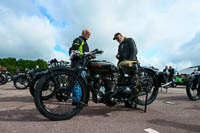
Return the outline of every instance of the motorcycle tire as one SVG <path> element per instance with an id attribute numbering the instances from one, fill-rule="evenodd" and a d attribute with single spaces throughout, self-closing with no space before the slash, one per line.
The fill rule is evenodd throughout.
<path id="1" fill-rule="evenodd" d="M 139 96 L 138 96 L 135 102 L 140 105 L 145 106 L 145 103 L 148 105 L 152 103 L 156 98 L 158 94 L 159 90 L 158 84 L 158 80 L 155 76 L 154 78 L 154 73 L 153 73 L 147 69 L 144 69 L 143 72 L 146 73 L 147 76 L 150 76 L 146 78 L 149 79 L 151 79 L 152 88 L 150 90 L 141 92 L 145 95 Z M 145 102 L 146 100 L 145 101 L 146 97 L 146 93 L 148 93 L 147 103 Z M 143 98 L 143 99 L 140 98 L 144 97 Z"/>
<path id="2" fill-rule="evenodd" d="M 35 78 L 30 82 L 29 91 L 32 97 L 34 97 L 35 93 L 35 89 L 37 84 L 41 78 Z"/>
<path id="3" fill-rule="evenodd" d="M 88 90 L 84 81 L 82 78 L 79 78 L 78 81 L 82 89 L 82 97 L 78 105 L 73 105 L 71 93 L 72 93 L 72 91 L 69 86 L 74 87 L 70 84 L 74 81 L 70 80 L 74 78 L 72 78 L 73 73 L 72 71 L 64 70 L 57 70 L 53 72 L 48 74 L 47 74 L 40 79 L 39 82 L 36 86 L 34 100 L 36 107 L 41 114 L 50 120 L 55 120 L 53 121 L 62 120 L 66 120 L 71 118 L 81 111 L 86 104 L 88 103 L 89 97 L 89 90 Z M 54 80 L 52 83 L 54 84 L 54 88 L 55 89 L 51 90 L 53 93 L 49 99 L 44 99 L 43 97 L 43 93 L 45 93 L 45 90 L 48 91 L 51 91 L 46 88 L 43 90 L 44 85 L 45 87 L 45 83 L 51 81 L 49 80 Z M 58 76 L 59 78 L 59 75 L 65 75 L 67 78 L 67 80 L 64 80 L 64 83 L 55 81 Z M 66 86 L 62 87 L 64 86 L 61 87 L 61 83 L 63 85 L 65 84 Z M 57 109 L 61 109 L 57 113 L 56 111 Z M 65 111 L 63 110 L 67 110 L 67 112 L 62 112 L 60 111 Z M 62 105 L 67 107 L 65 107 L 62 109 Z M 52 108 L 56 106 L 56 109 L 52 109 Z M 51 103 L 52 104 L 54 105 L 51 108 Z M 47 104 L 48 104 L 48 106 L 44 105 Z M 68 107 L 70 108 L 68 110 L 67 106 Z M 58 104 L 55 103 L 58 102 Z M 63 104 L 61 103 L 62 101 L 63 103 Z"/>
<path id="4" fill-rule="evenodd" d="M 14 78 L 13 83 L 16 89 L 22 90 L 27 89 L 28 85 L 29 87 L 30 82 L 28 78 L 27 79 L 26 75 L 18 75 L 18 76 Z"/>
<path id="5" fill-rule="evenodd" d="M 6 84 L 8 80 L 6 76 L 4 74 L 0 74 L 0 85 L 2 85 Z"/>
<path id="6" fill-rule="evenodd" d="M 186 91 L 187 95 L 189 98 L 189 99 L 193 101 L 200 100 L 200 90 L 197 89 L 200 89 L 198 85 L 198 88 L 194 89 L 192 89 L 193 84 L 193 80 L 188 80 L 187 84 L 186 85 Z"/>

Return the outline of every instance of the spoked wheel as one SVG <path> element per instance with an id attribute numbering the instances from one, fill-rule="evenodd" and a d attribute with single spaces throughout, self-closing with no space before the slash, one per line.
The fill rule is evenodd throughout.
<path id="1" fill-rule="evenodd" d="M 147 101 L 147 105 L 152 103 L 156 98 L 158 94 L 158 90 L 157 79 L 152 77 L 154 77 L 154 76 L 152 72 L 145 69 L 144 68 L 141 72 L 140 70 L 139 76 L 139 80 L 141 85 L 141 89 L 139 90 L 139 94 L 138 94 L 139 96 L 137 98 L 136 103 L 140 105 L 145 105 L 146 93 L 148 93 Z"/>
<path id="2" fill-rule="evenodd" d="M 26 89 L 29 85 L 30 83 L 28 78 L 24 75 L 19 75 L 21 76 L 17 76 L 14 80 L 14 85 L 16 88 L 17 89 L 21 90 Z"/>
<path id="3" fill-rule="evenodd" d="M 7 83 L 7 79 L 5 75 L 4 74 L 0 74 L 0 85 L 6 84 Z"/>
<path id="4" fill-rule="evenodd" d="M 61 70 L 57 70 L 52 73 L 45 75 L 39 82 L 36 87 L 34 101 L 36 106 L 40 113 L 46 117 L 51 120 L 65 120 L 69 119 L 75 115 L 82 110 L 83 106 L 88 103 L 88 92 L 85 84 L 83 80 L 82 79 L 78 79 L 78 83 L 80 84 L 81 90 L 81 97 L 80 101 L 77 101 L 77 104 L 72 104 L 72 100 L 73 96 L 72 93 L 72 89 L 74 89 L 73 83 L 74 81 L 72 77 L 72 73 L 71 71 Z"/>
<path id="5" fill-rule="evenodd" d="M 199 82 L 195 87 L 193 84 L 193 80 L 191 79 L 190 78 L 186 86 L 186 92 L 189 98 L 190 99 L 194 101 L 199 100 L 200 100 L 200 89 Z"/>
<path id="6" fill-rule="evenodd" d="M 49 80 L 45 82 L 43 89 L 43 90 L 46 94 L 41 97 L 44 99 L 49 99 L 47 98 L 51 97 L 52 93 L 53 93 L 54 83 L 52 82 L 54 82 L 53 78 L 51 79 L 49 79 Z M 31 95 L 34 97 L 35 95 L 35 90 L 37 86 L 37 85 L 39 82 L 41 78 L 36 78 L 38 79 L 33 79 L 30 84 L 29 90 Z"/>

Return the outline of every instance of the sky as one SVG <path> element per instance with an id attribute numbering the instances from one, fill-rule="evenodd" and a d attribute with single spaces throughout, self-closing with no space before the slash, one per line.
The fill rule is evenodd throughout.
<path id="1" fill-rule="evenodd" d="M 68 50 L 71 46 L 74 39 L 81 35 L 82 30 L 86 28 L 90 29 L 92 33 L 88 41 L 87 41 L 91 50 L 97 48 L 104 51 L 103 55 L 98 56 L 97 59 L 110 61 L 116 64 L 117 60 L 115 57 L 119 44 L 111 39 L 116 32 L 120 32 L 126 37 L 130 37 L 135 40 L 138 50 L 138 60 L 142 66 L 153 66 L 162 70 L 166 65 L 171 66 L 179 70 L 196 65 L 200 65 L 200 12 L 200 0 L 114 0 L 76 0 L 72 1 L 66 0 L 18 0 L 0 0 L 0 58 L 13 57 L 19 59 L 29 59 L 33 60 L 38 59 L 43 59 L 47 61 L 54 58 L 69 61 Z"/>

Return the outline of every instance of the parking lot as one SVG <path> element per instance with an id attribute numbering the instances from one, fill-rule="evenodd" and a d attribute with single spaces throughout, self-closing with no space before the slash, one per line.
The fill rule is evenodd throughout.
<path id="1" fill-rule="evenodd" d="M 179 133 L 200 132 L 200 101 L 193 101 L 189 100 L 186 94 L 184 86 L 179 86 L 176 88 L 169 88 L 167 94 L 164 88 L 162 92 L 160 92 L 156 100 L 152 104 L 147 107 L 147 111 L 145 114 L 143 110 L 145 108 L 139 105 L 137 109 L 133 108 L 126 108 L 122 105 L 118 105 L 111 108 L 107 107 L 103 104 L 96 104 L 89 101 L 89 106 L 85 107 L 78 115 L 69 120 L 61 121 L 50 121 L 46 118 L 41 115 L 36 109 L 32 97 L 31 97 L 28 89 L 24 90 L 16 90 L 11 82 L 0 86 L 0 133 L 40 133 L 38 132 L 46 133 L 55 133 L 53 132 L 62 133 L 129 133 L 158 133 L 156 132 L 165 133 Z"/>

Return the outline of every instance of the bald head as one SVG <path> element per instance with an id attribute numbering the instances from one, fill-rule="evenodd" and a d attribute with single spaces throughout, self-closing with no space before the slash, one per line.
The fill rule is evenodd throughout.
<path id="1" fill-rule="evenodd" d="M 82 31 L 82 35 L 81 36 L 87 40 L 88 40 L 91 34 L 91 31 L 89 29 L 85 29 Z"/>

